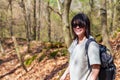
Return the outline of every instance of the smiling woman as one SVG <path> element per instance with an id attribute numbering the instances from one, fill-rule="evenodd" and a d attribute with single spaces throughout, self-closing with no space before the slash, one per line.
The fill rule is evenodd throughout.
<path id="1" fill-rule="evenodd" d="M 85 27 L 83 26 L 76 25 L 78 26 L 74 27 L 73 28 L 73 29 L 76 35 L 78 35 L 78 38 L 81 39 L 82 39 L 82 36 L 86 35 L 84 34 L 85 32 Z"/>
<path id="2" fill-rule="evenodd" d="M 90 34 L 90 20 L 89 19 L 85 14 L 81 13 L 79 14 L 78 14 L 75 16 L 73 18 L 71 22 L 72 30 L 74 35 L 74 39 L 76 39 L 78 36 L 75 34 L 74 29 L 75 28 L 77 27 L 82 28 L 84 29 L 85 27 L 85 36 L 88 38 Z"/>
<path id="3" fill-rule="evenodd" d="M 101 62 L 100 61 L 99 50 L 99 46 L 96 42 L 92 42 L 90 45 L 90 49 L 88 49 L 88 55 L 90 59 L 89 64 L 90 62 L 91 69 L 88 68 L 88 60 L 86 54 L 85 46 L 87 41 L 89 38 L 93 38 L 90 34 L 90 22 L 88 16 L 83 13 L 78 13 L 78 14 L 74 16 L 71 22 L 72 30 L 74 35 L 74 39 L 71 45 L 68 49 L 70 53 L 70 59 L 68 68 L 66 70 L 62 76 L 60 80 L 65 80 L 66 77 L 69 72 L 70 76 L 70 80 L 97 80 Z"/>

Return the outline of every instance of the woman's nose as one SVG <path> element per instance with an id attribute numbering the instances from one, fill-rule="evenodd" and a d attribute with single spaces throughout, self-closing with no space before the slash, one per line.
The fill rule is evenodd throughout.
<path id="1" fill-rule="evenodd" d="M 77 24 L 76 28 L 80 28 Z"/>

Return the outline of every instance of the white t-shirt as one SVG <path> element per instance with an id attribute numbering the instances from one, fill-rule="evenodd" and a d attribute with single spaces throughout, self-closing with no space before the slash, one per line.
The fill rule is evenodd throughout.
<path id="1" fill-rule="evenodd" d="M 89 80 L 88 78 L 90 74 L 91 71 L 90 70 L 88 67 L 88 61 L 85 49 L 85 45 L 88 39 L 85 39 L 81 44 L 77 44 L 77 40 L 74 40 L 71 45 L 68 49 L 70 53 L 70 61 L 69 65 L 70 69 L 70 80 Z M 99 51 L 99 46 L 96 42 L 92 42 L 89 44 L 88 53 L 90 65 L 97 64 L 101 64 L 100 60 Z"/>

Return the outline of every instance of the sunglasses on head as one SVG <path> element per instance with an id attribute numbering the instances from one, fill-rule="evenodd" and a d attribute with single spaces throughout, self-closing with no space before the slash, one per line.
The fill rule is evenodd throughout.
<path id="1" fill-rule="evenodd" d="M 75 28 L 78 26 L 79 28 L 83 28 L 85 27 L 81 24 L 72 24 L 72 27 Z"/>

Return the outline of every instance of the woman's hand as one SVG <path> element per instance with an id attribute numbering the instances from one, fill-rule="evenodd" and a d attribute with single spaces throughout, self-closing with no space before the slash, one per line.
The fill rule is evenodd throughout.
<path id="1" fill-rule="evenodd" d="M 65 80 L 67 76 L 67 75 L 69 72 L 69 65 L 68 67 L 64 73 L 61 77 L 60 80 Z"/>
<path id="2" fill-rule="evenodd" d="M 95 64 L 93 65 L 92 66 L 92 71 L 90 76 L 90 80 L 97 80 L 100 68 L 100 65 L 99 64 Z"/>
<path id="3" fill-rule="evenodd" d="M 65 80 L 66 77 L 67 76 L 63 74 L 60 79 L 61 80 Z"/>

